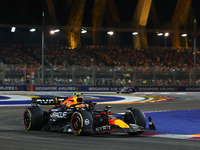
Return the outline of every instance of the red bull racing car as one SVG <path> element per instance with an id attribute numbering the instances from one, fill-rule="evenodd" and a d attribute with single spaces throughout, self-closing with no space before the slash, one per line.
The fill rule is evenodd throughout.
<path id="1" fill-rule="evenodd" d="M 115 114 L 111 113 L 111 106 L 106 106 L 105 109 L 99 110 L 95 108 L 96 103 L 92 102 L 84 102 L 84 98 L 80 97 L 81 94 L 75 94 L 75 96 L 69 97 L 38 98 L 32 98 L 32 106 L 25 109 L 23 116 L 23 122 L 26 130 L 45 130 L 63 132 L 73 132 L 74 135 L 86 135 L 98 133 L 111 133 L 115 132 L 120 133 L 127 133 L 131 135 L 137 135 L 142 133 L 145 131 L 155 131 L 156 129 L 151 117 L 149 117 L 148 122 L 149 129 L 146 128 L 146 118 L 143 112 L 139 109 L 135 109 L 131 107 L 126 110 L 125 114 L 121 115 L 122 114 Z M 39 105 L 51 105 L 55 106 L 48 111 L 43 111 Z"/>

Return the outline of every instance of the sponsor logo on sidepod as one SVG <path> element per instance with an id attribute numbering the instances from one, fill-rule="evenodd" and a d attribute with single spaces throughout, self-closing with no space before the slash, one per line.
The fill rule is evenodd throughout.
<path id="1" fill-rule="evenodd" d="M 85 119 L 85 125 L 89 125 L 90 122 L 89 119 Z"/>
<path id="2" fill-rule="evenodd" d="M 111 126 L 112 125 L 107 125 L 105 126 L 98 127 L 97 126 L 96 131 L 100 131 L 108 129 L 110 130 Z"/>
<path id="3" fill-rule="evenodd" d="M 63 118 L 67 118 L 67 112 L 52 112 L 50 115 L 50 117 Z"/>

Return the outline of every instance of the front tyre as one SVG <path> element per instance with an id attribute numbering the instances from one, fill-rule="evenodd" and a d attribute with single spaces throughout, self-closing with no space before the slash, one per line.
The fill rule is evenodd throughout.
<path id="1" fill-rule="evenodd" d="M 81 114 L 82 113 L 76 112 L 74 113 L 73 114 L 71 120 L 71 125 L 72 131 L 74 135 L 81 135 L 82 134 L 83 126 L 83 118 Z"/>
<path id="2" fill-rule="evenodd" d="M 26 109 L 25 110 L 23 116 L 23 122 L 26 129 L 27 130 L 41 130 L 44 124 L 44 117 L 43 112 L 40 107 L 36 106 L 32 107 L 30 107 Z"/>
<path id="3" fill-rule="evenodd" d="M 126 114 L 125 112 L 124 121 L 128 124 L 135 124 L 144 128 L 145 130 L 146 124 L 146 118 L 143 112 L 139 109 L 128 108 Z M 141 131 L 137 132 L 131 132 L 128 134 L 132 135 L 136 135 L 144 133 L 142 132 L 144 131 Z"/>
<path id="4" fill-rule="evenodd" d="M 71 128 L 74 135 L 88 135 L 92 133 L 93 133 L 93 119 L 91 113 L 88 111 L 77 111 L 73 113 L 71 117 Z"/>

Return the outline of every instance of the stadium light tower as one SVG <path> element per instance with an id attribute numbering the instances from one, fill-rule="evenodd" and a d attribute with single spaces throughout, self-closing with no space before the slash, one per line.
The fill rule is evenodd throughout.
<path id="1" fill-rule="evenodd" d="M 185 48 L 188 49 L 188 43 L 187 34 L 182 34 L 181 37 L 185 38 Z"/>
<path id="2" fill-rule="evenodd" d="M 51 38 L 51 47 L 52 45 L 52 35 L 58 32 L 60 32 L 60 29 L 56 29 L 54 30 L 50 30 Z"/>
<path id="3" fill-rule="evenodd" d="M 110 35 L 110 48 L 111 46 L 111 36 L 115 33 L 113 31 L 110 31 L 106 33 Z"/>
<path id="4" fill-rule="evenodd" d="M 51 47 L 52 45 L 52 35 L 55 34 L 55 31 L 53 30 L 50 31 L 51 37 Z"/>
<path id="5" fill-rule="evenodd" d="M 165 50 L 166 48 L 166 37 L 170 36 L 169 35 L 169 33 L 167 32 L 164 34 L 165 38 Z"/>
<path id="6" fill-rule="evenodd" d="M 196 82 L 195 81 L 195 75 L 196 61 L 196 38 L 197 34 L 196 29 L 196 17 L 194 20 L 194 33 L 195 31 L 194 36 L 194 45 L 193 50 L 194 60 L 193 69 L 194 67 L 193 80 L 193 84 L 194 86 Z"/>
<path id="7" fill-rule="evenodd" d="M 44 25 L 45 23 L 44 20 L 45 22 L 44 17 L 44 10 L 42 13 L 42 86 L 44 83 Z"/>

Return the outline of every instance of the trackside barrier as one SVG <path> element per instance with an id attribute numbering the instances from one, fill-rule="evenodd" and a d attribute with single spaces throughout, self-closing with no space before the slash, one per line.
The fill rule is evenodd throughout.
<path id="1" fill-rule="evenodd" d="M 0 85 L 0 91 L 26 91 L 26 85 Z"/>
<path id="2" fill-rule="evenodd" d="M 70 91 L 74 92 L 76 91 L 93 92 L 113 92 L 117 91 L 118 88 L 122 88 L 124 86 L 56 86 L 54 85 L 50 86 L 32 85 L 30 88 L 31 91 Z M 138 93 L 139 92 L 199 92 L 200 90 L 200 86 L 134 86 Z"/>
<path id="3" fill-rule="evenodd" d="M 116 92 L 118 88 L 122 88 L 124 86 L 65 86 L 45 85 L 43 86 L 39 85 L 31 85 L 30 87 L 30 91 L 70 91 L 74 92 L 78 91 L 89 92 Z M 200 92 L 200 86 L 134 86 L 138 93 L 139 92 Z M 28 89 L 26 85 L 0 85 L 0 91 L 27 91 Z"/>

